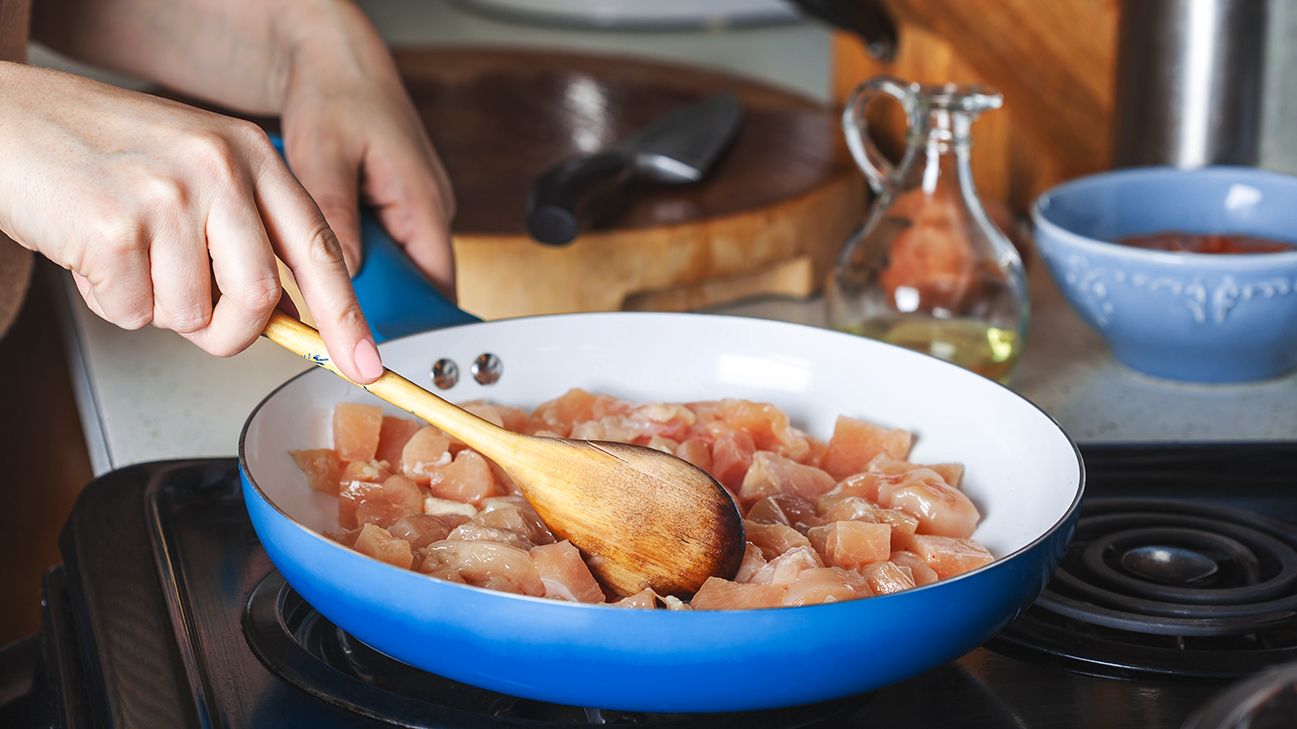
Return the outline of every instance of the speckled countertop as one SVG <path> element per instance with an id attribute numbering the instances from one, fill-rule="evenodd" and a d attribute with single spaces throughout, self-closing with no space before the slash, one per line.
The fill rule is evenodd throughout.
<path id="1" fill-rule="evenodd" d="M 64 320 L 80 408 L 95 474 L 137 462 L 180 457 L 223 456 L 235 454 L 239 432 L 248 412 L 275 386 L 303 369 L 302 361 L 263 341 L 231 360 L 210 358 L 174 334 L 150 329 L 125 333 L 91 315 L 68 284 Z M 1040 266 L 1032 274 L 1033 324 L 1013 387 L 1054 415 L 1077 441 L 1140 441 L 1297 439 L 1297 377 L 1246 386 L 1193 386 L 1145 378 L 1115 363 L 1100 338 L 1079 321 Z M 655 33 L 600 33 L 519 27 L 467 14 L 446 3 L 417 0 L 387 0 L 363 3 L 387 38 L 395 43 L 489 43 L 617 50 L 744 72 L 825 99 L 828 79 L 828 33 L 815 25 L 803 24 L 737 30 Z M 764 301 L 731 307 L 723 312 L 819 324 L 823 315 L 818 302 Z M 1270 135 L 1272 165 L 1287 170 L 1297 166 L 1278 151 L 1297 149 L 1290 136 Z M 46 53 L 36 52 L 34 62 L 66 67 L 70 64 Z M 1275 25 L 1291 28 L 1297 12 Z M 1275 90 L 1291 76 L 1272 81 Z M 129 86 L 129 79 L 107 77 Z"/>

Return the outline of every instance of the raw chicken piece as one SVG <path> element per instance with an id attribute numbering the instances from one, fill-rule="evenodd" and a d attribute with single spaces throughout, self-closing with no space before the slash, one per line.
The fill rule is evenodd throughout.
<path id="1" fill-rule="evenodd" d="M 869 472 L 852 475 L 838 482 L 835 486 L 826 496 L 856 496 L 878 504 L 878 495 L 881 485 L 886 482 L 898 482 L 902 477 Z"/>
<path id="2" fill-rule="evenodd" d="M 451 531 L 450 526 L 436 517 L 425 514 L 413 514 L 399 519 L 386 529 L 394 537 L 409 542 L 413 549 L 419 550 L 434 542 L 444 540 Z"/>
<path id="3" fill-rule="evenodd" d="M 356 516 L 356 511 L 360 501 L 368 493 L 380 490 L 384 481 L 391 475 L 384 462 L 354 462 L 347 465 L 339 481 L 338 502 L 339 524 L 346 529 L 356 528 L 358 524 Z"/>
<path id="4" fill-rule="evenodd" d="M 639 429 L 624 416 L 612 415 L 595 420 L 583 421 L 575 424 L 570 430 L 569 437 L 575 439 L 626 442 L 633 442 L 640 433 Z"/>
<path id="5" fill-rule="evenodd" d="M 744 518 L 750 521 L 766 524 L 780 524 L 791 527 L 791 522 L 773 496 L 767 496 L 755 502 L 748 510 Z"/>
<path id="6" fill-rule="evenodd" d="M 367 461 L 375 458 L 383 417 L 380 406 L 356 403 L 338 403 L 334 409 L 332 419 L 334 449 L 343 461 Z"/>
<path id="7" fill-rule="evenodd" d="M 764 558 L 769 561 L 795 547 L 803 546 L 807 547 L 812 546 L 807 537 L 789 526 L 778 524 L 762 524 L 745 520 L 744 524 L 747 540 L 752 543 L 760 549 Z"/>
<path id="8" fill-rule="evenodd" d="M 571 432 L 572 426 L 579 422 L 595 420 L 612 415 L 624 415 L 630 412 L 631 404 L 605 395 L 597 396 L 579 388 L 573 388 L 560 397 L 542 404 L 532 414 L 532 423 L 529 427 L 536 431 L 538 422 L 543 424 L 543 428 L 565 437 Z"/>
<path id="9" fill-rule="evenodd" d="M 392 470 L 388 462 L 379 460 L 355 461 L 346 464 L 339 478 L 340 487 L 352 481 L 362 481 L 374 483 L 380 483 L 393 474 Z"/>
<path id="10" fill-rule="evenodd" d="M 939 579 L 946 579 L 978 568 L 992 562 L 994 559 L 987 549 L 970 539 L 930 535 L 905 535 L 899 539 L 904 550 L 918 555 L 936 574 Z"/>
<path id="11" fill-rule="evenodd" d="M 908 568 L 914 583 L 918 586 L 923 586 L 938 581 L 937 575 L 927 563 L 915 553 L 906 551 L 895 551 L 889 556 L 889 561 L 901 567 Z"/>
<path id="12" fill-rule="evenodd" d="M 876 523 L 880 521 L 876 514 L 881 508 L 861 496 L 839 495 L 830 494 L 820 498 L 817 502 L 817 511 L 822 518 L 830 522 L 835 521 L 862 521 Z"/>
<path id="13" fill-rule="evenodd" d="M 771 452 L 757 451 L 754 456 L 751 466 L 743 479 L 739 493 L 740 500 L 749 503 L 765 497 L 780 494 L 796 495 L 806 499 L 814 499 L 831 490 L 835 483 L 833 478 L 820 469 L 805 465 Z"/>
<path id="14" fill-rule="evenodd" d="M 796 580 L 801 573 L 809 569 L 816 569 L 824 566 L 818 555 L 809 547 L 802 546 L 793 548 L 781 555 L 770 561 L 754 574 L 750 582 L 758 584 L 790 584 Z"/>
<path id="15" fill-rule="evenodd" d="M 963 463 L 946 463 L 927 465 L 914 464 L 907 461 L 893 459 L 885 454 L 880 454 L 871 461 L 868 467 L 868 471 L 892 475 L 908 475 L 921 471 L 925 471 L 934 474 L 949 485 L 958 488 L 962 480 L 964 469 Z"/>
<path id="16" fill-rule="evenodd" d="M 712 466 L 710 473 L 723 485 L 734 494 L 738 491 L 752 462 L 756 449 L 752 436 L 744 431 L 731 429 L 720 424 L 713 424 L 711 430 L 715 432 L 712 442 L 711 460 Z"/>
<path id="17" fill-rule="evenodd" d="M 311 449 L 290 451 L 291 456 L 300 470 L 305 474 L 309 486 L 314 490 L 333 495 L 338 493 L 340 479 L 344 464 L 333 449 Z"/>
<path id="18" fill-rule="evenodd" d="M 651 403 L 633 407 L 627 417 L 627 421 L 639 434 L 640 439 L 649 440 L 655 437 L 667 438 L 678 442 L 687 438 L 697 419 L 693 411 L 681 404 Z"/>
<path id="19" fill-rule="evenodd" d="M 706 442 L 696 437 L 690 437 L 680 443 L 675 450 L 675 455 L 710 473 L 712 466 L 712 454 Z"/>
<path id="20" fill-rule="evenodd" d="M 879 490 L 879 501 L 882 505 L 900 510 L 918 519 L 917 533 L 956 537 L 970 537 L 976 528 L 980 515 L 974 504 L 964 493 L 942 481 L 934 472 L 928 471 L 931 477 L 922 477 L 918 471 L 899 483 L 883 483 Z"/>
<path id="21" fill-rule="evenodd" d="M 545 588 L 528 552 L 507 545 L 481 541 L 459 541 L 445 540 L 428 545 L 424 550 L 425 556 L 419 567 L 420 571 L 439 578 L 495 590 L 540 597 L 545 593 Z"/>
<path id="22" fill-rule="evenodd" d="M 735 582 L 750 582 L 753 575 L 767 563 L 760 550 L 757 546 L 750 542 L 745 542 L 745 550 L 743 558 L 739 568 L 734 578 Z"/>
<path id="23" fill-rule="evenodd" d="M 434 496 L 425 496 L 423 503 L 423 512 L 428 515 L 435 516 L 453 527 L 469 521 L 480 512 L 474 505 L 446 499 L 442 499 Z"/>
<path id="24" fill-rule="evenodd" d="M 487 497 L 502 495 L 504 491 L 496 482 L 493 474 L 485 459 L 474 451 L 468 449 L 460 451 L 449 465 L 433 467 L 430 472 L 429 486 L 433 496 L 469 503 L 476 503 Z"/>
<path id="25" fill-rule="evenodd" d="M 640 592 L 608 604 L 615 607 L 650 609 L 656 608 L 660 599 L 656 593 L 650 588 L 646 588 Z"/>
<path id="26" fill-rule="evenodd" d="M 686 406 L 695 413 L 700 424 L 719 421 L 729 428 L 742 430 L 751 436 L 757 449 L 770 451 L 800 462 L 810 454 L 811 447 L 807 436 L 790 425 L 787 415 L 771 404 L 733 399 L 716 401 L 691 403 Z"/>
<path id="27" fill-rule="evenodd" d="M 402 473 L 421 485 L 427 485 L 435 469 L 451 462 L 449 451 L 450 439 L 440 430 L 431 426 L 426 426 L 415 432 L 403 447 L 400 461 Z"/>
<path id="28" fill-rule="evenodd" d="M 692 609 L 689 604 L 672 595 L 659 596 L 667 610 L 672 611 L 688 611 Z"/>
<path id="29" fill-rule="evenodd" d="M 471 541 L 483 541 L 504 544 L 524 550 L 530 550 L 535 544 L 524 535 L 515 532 L 483 526 L 471 521 L 454 528 L 447 537 L 448 540 Z"/>
<path id="30" fill-rule="evenodd" d="M 848 569 L 857 569 L 869 564 L 887 559 L 891 551 L 891 527 L 887 524 L 852 521 L 837 521 L 825 526 L 813 528 L 807 533 L 811 544 L 827 565 L 842 567 Z"/>
<path id="31" fill-rule="evenodd" d="M 326 531 L 325 536 L 334 541 L 345 546 L 353 548 L 361 530 L 359 528 L 334 531 Z"/>
<path id="32" fill-rule="evenodd" d="M 410 569 L 413 558 L 411 546 L 408 542 L 394 537 L 387 530 L 372 524 L 366 524 L 359 530 L 354 547 L 358 552 L 387 563 L 405 569 Z"/>
<path id="33" fill-rule="evenodd" d="M 655 449 L 668 454 L 674 455 L 676 450 L 679 446 L 679 443 L 669 438 L 655 435 L 646 442 L 647 447 Z"/>
<path id="34" fill-rule="evenodd" d="M 795 581 L 789 585 L 781 605 L 788 607 L 838 602 L 868 597 L 872 594 L 866 580 L 859 573 L 836 567 L 821 567 L 806 570 L 800 573 Z"/>
<path id="35" fill-rule="evenodd" d="M 769 585 L 737 583 L 715 577 L 709 577 L 690 602 L 692 609 L 699 610 L 750 609 L 780 606 L 787 589 L 787 585 Z"/>
<path id="36" fill-rule="evenodd" d="M 902 591 L 916 586 L 912 573 L 908 567 L 902 567 L 888 561 L 868 565 L 861 569 L 861 573 L 865 578 L 874 594 L 888 594 Z"/>
<path id="37" fill-rule="evenodd" d="M 939 463 L 928 465 L 929 468 L 939 473 L 947 484 L 960 489 L 966 467 L 961 463 Z"/>
<path id="38" fill-rule="evenodd" d="M 820 463 L 821 467 L 836 479 L 840 480 L 852 475 L 866 471 L 870 462 L 881 453 L 893 459 L 905 459 L 911 446 L 912 436 L 907 430 L 889 430 L 857 419 L 841 416 L 837 420 L 834 432 Z"/>
<path id="39" fill-rule="evenodd" d="M 410 419 L 392 416 L 383 416 L 375 458 L 399 466 L 402 462 L 402 456 L 404 447 L 414 434 L 424 427 L 422 422 Z"/>
<path id="40" fill-rule="evenodd" d="M 574 546 L 565 540 L 556 543 L 534 547 L 529 553 L 545 587 L 544 597 L 572 602 L 601 603 L 605 601 L 604 593 Z"/>
<path id="41" fill-rule="evenodd" d="M 536 512 L 524 500 L 521 504 L 513 503 L 503 503 L 500 496 L 484 500 L 482 512 L 472 519 L 473 523 L 486 527 L 514 532 L 523 535 L 534 545 L 544 545 L 553 543 L 555 538 Z"/>
<path id="42" fill-rule="evenodd" d="M 421 513 L 423 506 L 423 494 L 414 482 L 400 475 L 389 476 L 378 488 L 366 488 L 357 491 L 357 500 L 354 516 L 358 525 L 371 524 L 386 528 L 404 517 Z"/>

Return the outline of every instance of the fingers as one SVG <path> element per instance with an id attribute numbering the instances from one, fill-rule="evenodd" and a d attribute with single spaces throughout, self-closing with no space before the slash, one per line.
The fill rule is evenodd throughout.
<path id="1" fill-rule="evenodd" d="M 298 180 L 313 199 L 341 245 L 347 269 L 353 277 L 358 271 L 361 260 L 361 248 L 357 190 L 359 161 L 342 150 L 324 144 L 313 147 L 308 155 L 294 154 L 297 147 L 288 147 L 287 152 L 288 160 Z"/>
<path id="2" fill-rule="evenodd" d="M 153 287 L 150 275 L 149 246 L 143 231 L 132 228 L 132 232 L 123 234 L 108 234 L 95 252 L 93 264 L 87 270 L 83 280 L 92 296 L 86 299 L 88 304 L 93 299 L 97 314 L 119 327 L 130 330 L 139 329 L 151 322 L 154 310 Z"/>
<path id="3" fill-rule="evenodd" d="M 227 196 L 214 203 L 209 212 L 205 228 L 207 249 L 211 258 L 211 272 L 220 294 L 207 326 L 203 329 L 185 334 L 187 338 L 208 352 L 220 356 L 230 356 L 245 349 L 259 336 L 282 293 L 276 262 L 252 194 L 250 179 L 246 186 L 237 187 Z"/>
<path id="4" fill-rule="evenodd" d="M 272 245 L 292 273 L 313 316 L 334 362 L 348 378 L 361 383 L 370 383 L 382 374 L 382 365 L 367 323 L 356 299 L 344 261 L 341 246 L 314 202 L 276 157 L 265 162 L 256 183 L 256 201 Z"/>
<path id="5" fill-rule="evenodd" d="M 197 332 L 209 326 L 213 313 L 210 266 L 206 239 L 201 229 L 192 223 L 174 226 L 165 236 L 155 237 L 150 246 L 151 280 L 154 298 L 152 320 L 153 325 L 185 334 Z"/>
<path id="6" fill-rule="evenodd" d="M 371 164 L 366 166 L 368 187 L 379 190 L 393 190 L 395 194 L 379 201 L 379 218 L 384 227 L 405 250 L 410 258 L 448 297 L 455 298 L 455 266 L 450 231 L 450 220 L 453 201 L 448 182 L 435 158 L 425 159 L 417 155 L 403 155 L 392 165 Z M 384 174 L 391 174 L 395 179 L 381 179 Z"/>

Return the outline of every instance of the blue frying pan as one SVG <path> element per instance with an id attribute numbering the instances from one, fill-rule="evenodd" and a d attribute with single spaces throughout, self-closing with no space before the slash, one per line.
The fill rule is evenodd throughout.
<path id="1" fill-rule="evenodd" d="M 559 315 L 482 323 L 449 304 L 421 277 L 371 218 L 365 218 L 365 263 L 355 282 L 362 305 L 381 338 L 385 364 L 453 400 L 488 399 L 529 408 L 576 386 L 634 399 L 678 401 L 738 397 L 774 402 L 815 435 L 827 438 L 840 412 L 916 432 L 916 462 L 958 461 L 967 464 L 966 491 L 985 515 L 976 535 L 999 559 L 973 573 L 901 593 L 857 601 L 793 608 L 704 612 L 635 610 L 549 601 L 445 582 L 370 559 L 322 536 L 336 526 L 336 500 L 309 490 L 287 451 L 329 445 L 329 413 L 337 401 L 381 402 L 321 370 L 310 370 L 282 385 L 258 405 L 244 426 L 239 449 L 246 507 L 266 552 L 291 586 L 331 621 L 372 647 L 413 666 L 484 688 L 542 701 L 634 711 L 701 712 L 764 709 L 828 700 L 897 682 L 952 660 L 988 639 L 1034 599 L 1059 561 L 1074 528 L 1085 475 L 1072 441 L 1047 414 L 1002 386 L 934 358 L 854 336 L 779 322 L 696 315 L 629 313 Z M 461 375 L 453 386 L 437 391 L 427 373 L 438 359 L 456 362 Z M 473 378 L 473 361 L 490 352 L 504 365 L 499 380 Z"/>

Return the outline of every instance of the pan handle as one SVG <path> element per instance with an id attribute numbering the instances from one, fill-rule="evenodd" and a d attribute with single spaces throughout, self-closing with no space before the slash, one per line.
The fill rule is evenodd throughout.
<path id="1" fill-rule="evenodd" d="M 476 317 L 462 310 L 449 300 L 423 275 L 385 231 L 372 211 L 362 205 L 361 216 L 362 264 L 352 282 L 361 307 L 378 342 L 438 328 L 481 321 Z M 283 155 L 283 141 L 278 135 L 271 135 L 271 139 L 278 151 Z"/>

